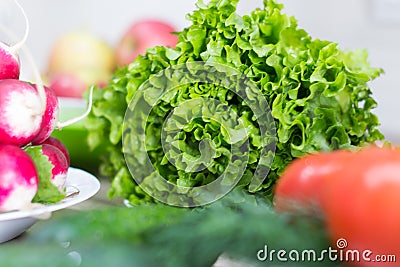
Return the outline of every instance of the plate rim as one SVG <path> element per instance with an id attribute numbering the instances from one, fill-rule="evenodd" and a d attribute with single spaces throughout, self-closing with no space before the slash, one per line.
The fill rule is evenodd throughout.
<path id="1" fill-rule="evenodd" d="M 12 211 L 0 213 L 0 222 L 5 221 L 14 220 L 24 218 L 32 218 L 39 217 L 45 213 L 49 213 L 69 207 L 80 203 L 88 199 L 97 194 L 100 189 L 101 185 L 99 179 L 92 174 L 84 170 L 77 168 L 69 167 L 67 176 L 66 181 L 66 186 L 75 187 L 80 191 L 78 195 L 68 197 L 68 196 L 59 202 L 54 204 L 47 204 L 43 206 L 29 210 Z"/>

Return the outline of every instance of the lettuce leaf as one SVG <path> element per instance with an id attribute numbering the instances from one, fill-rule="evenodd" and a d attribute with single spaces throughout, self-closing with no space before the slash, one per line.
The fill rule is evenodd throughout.
<path id="1" fill-rule="evenodd" d="M 176 48 L 159 47 L 149 48 L 144 56 L 138 56 L 130 65 L 117 70 L 108 87 L 95 90 L 94 106 L 86 124 L 89 131 L 88 142 L 92 148 L 104 143 L 108 149 L 100 168 L 102 174 L 112 179 L 112 186 L 109 192 L 110 197 L 123 197 L 133 203 L 148 202 L 151 198 L 132 177 L 132 173 L 128 170 L 127 163 L 134 166 L 134 171 L 144 180 L 154 181 L 153 186 L 174 198 L 179 198 L 179 194 L 171 194 L 170 189 L 157 182 L 153 173 L 149 174 L 142 163 L 146 160 L 144 152 L 150 159 L 155 172 L 166 178 L 169 183 L 184 186 L 201 186 L 216 180 L 227 168 L 227 163 L 232 156 L 229 152 L 228 134 L 215 122 L 204 120 L 194 120 L 182 127 L 182 132 L 167 142 L 177 149 L 165 153 L 160 140 L 166 116 L 185 101 L 198 98 L 213 98 L 232 108 L 241 119 L 248 135 L 241 141 L 248 141 L 247 164 L 238 186 L 249 192 L 261 194 L 270 199 L 273 194 L 273 185 L 286 166 L 294 159 L 308 153 L 355 147 L 383 139 L 382 133 L 378 130 L 379 120 L 371 111 L 377 106 L 368 83 L 383 73 L 382 69 L 370 66 L 366 50 L 342 51 L 337 43 L 312 38 L 305 30 L 298 28 L 296 19 L 281 12 L 284 6 L 272 0 L 264 0 L 264 8 L 257 8 L 247 15 L 236 14 L 237 1 L 212 0 L 207 4 L 198 0 L 197 9 L 187 16 L 192 25 L 179 32 Z M 161 71 L 182 64 L 188 65 L 192 62 L 202 62 L 229 66 L 242 73 L 257 86 L 259 92 L 268 102 L 276 131 L 276 137 L 266 141 L 262 136 L 251 108 L 241 99 L 222 87 L 209 84 L 193 83 L 165 93 L 152 109 L 144 130 L 136 127 L 134 118 L 125 118 L 131 100 L 138 95 L 142 85 L 151 80 L 153 88 L 178 85 L 183 78 L 172 73 L 165 79 L 152 79 Z M 199 145 L 206 140 L 213 140 L 208 149 L 212 162 L 203 161 L 201 166 L 208 166 L 203 171 L 189 172 L 201 165 L 188 165 L 189 159 L 200 159 Z M 267 178 L 254 189 L 251 181 L 257 170 L 258 164 L 269 170 Z M 162 92 L 144 91 L 143 98 L 148 104 Z M 126 161 L 124 157 L 123 136 L 128 136 L 129 152 L 132 156 Z M 262 153 L 273 139 L 275 147 L 270 153 Z M 194 68 L 191 74 L 201 76 L 201 69 Z M 123 120 L 133 127 L 124 132 Z M 236 125 L 228 120 L 228 124 L 234 129 Z M 142 133 L 146 136 L 145 141 L 139 138 Z M 241 166 L 242 162 L 236 162 L 236 168 Z M 175 159 L 174 165 L 170 161 L 171 157 Z M 186 112 L 196 112 L 193 108 Z"/>
<path id="2" fill-rule="evenodd" d="M 51 181 L 53 165 L 50 162 L 47 156 L 42 153 L 42 146 L 29 146 L 24 149 L 30 156 L 34 162 L 38 173 L 39 182 L 38 185 L 38 190 L 32 201 L 32 202 L 37 203 L 47 204 L 56 203 L 62 200 L 66 195 L 58 190 L 58 189 Z"/>

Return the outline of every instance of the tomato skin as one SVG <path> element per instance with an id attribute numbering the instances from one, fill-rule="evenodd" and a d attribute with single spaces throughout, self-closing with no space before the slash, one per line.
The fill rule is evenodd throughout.
<path id="1" fill-rule="evenodd" d="M 277 182 L 274 194 L 275 209 L 279 212 L 285 211 L 288 212 L 299 211 L 319 217 L 321 210 L 321 201 L 325 185 L 332 179 L 336 179 L 334 174 L 347 166 L 349 159 L 353 156 L 353 152 L 346 150 L 337 150 L 330 152 L 324 152 L 313 154 L 309 154 L 295 160 L 288 166 Z"/>
<path id="2" fill-rule="evenodd" d="M 354 266 L 372 267 L 383 266 L 399 266 L 400 256 L 400 151 L 390 148 L 383 148 L 371 147 L 356 153 L 356 157 L 349 162 L 347 167 L 336 173 L 339 179 L 331 179 L 332 181 L 324 190 L 323 198 L 321 201 L 323 208 L 327 230 L 333 244 L 340 238 L 344 238 L 348 244 L 344 250 L 356 250 L 361 254 L 367 250 L 371 251 L 370 261 L 364 260 L 349 262 Z M 374 260 L 376 255 L 395 255 L 398 262 L 379 262 Z"/>
<path id="3" fill-rule="evenodd" d="M 337 151 L 307 155 L 292 162 L 278 180 L 275 189 L 275 209 L 279 212 L 300 212 L 323 218 L 332 248 L 351 258 L 342 258 L 348 266 L 371 267 L 390 267 L 399 266 L 400 258 L 400 150 L 390 147 L 381 148 L 374 146 L 369 146 L 353 152 L 347 151 Z M 394 257 L 385 262 L 376 260 L 376 256 L 387 257 Z M 346 247 L 336 247 L 337 241 L 345 239 Z M 359 254 L 360 260 L 352 260 L 351 256 L 355 250 Z"/>

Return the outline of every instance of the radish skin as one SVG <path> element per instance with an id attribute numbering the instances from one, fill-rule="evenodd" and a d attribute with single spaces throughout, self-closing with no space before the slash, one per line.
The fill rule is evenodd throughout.
<path id="1" fill-rule="evenodd" d="M 47 156 L 49 160 L 49 162 L 53 165 L 51 182 L 58 188 L 60 192 L 65 192 L 65 184 L 67 176 L 69 165 L 64 155 L 59 149 L 54 146 L 47 144 L 42 144 L 42 150 L 43 154 Z"/>
<path id="2" fill-rule="evenodd" d="M 20 64 L 19 57 L 15 54 L 11 53 L 8 50 L 9 47 L 4 43 L 0 42 L 0 80 L 7 79 L 19 79 L 20 73 Z"/>
<path id="3" fill-rule="evenodd" d="M 65 157 L 67 161 L 68 167 L 70 164 L 70 157 L 69 152 L 66 146 L 58 139 L 52 136 L 49 137 L 49 138 L 45 140 L 42 144 L 46 144 L 54 146 L 60 150 L 63 154 Z"/>
<path id="4" fill-rule="evenodd" d="M 14 144 L 20 146 L 24 146 L 30 143 L 40 130 L 41 122 L 42 124 L 43 110 L 41 104 L 40 97 L 34 87 L 28 83 L 20 80 L 6 79 L 8 80 L 0 80 L 0 143 Z"/>
<path id="5" fill-rule="evenodd" d="M 8 144 L 0 144 L 0 212 L 24 209 L 30 205 L 38 189 L 38 175 L 33 161 L 27 153 L 17 146 Z"/>
<path id="6" fill-rule="evenodd" d="M 23 38 L 18 42 L 14 45 L 10 46 L 3 42 L 0 42 L 0 80 L 5 79 L 19 79 L 20 73 L 20 62 L 18 54 L 19 50 L 23 47 L 27 39 L 29 34 L 30 28 L 29 22 L 26 14 L 24 10 L 17 0 L 14 0 L 15 4 L 17 5 L 24 17 L 25 21 L 25 30 Z"/>
<path id="7" fill-rule="evenodd" d="M 39 132 L 32 141 L 32 144 L 36 145 L 41 143 L 45 141 L 52 133 L 56 126 L 57 121 L 59 112 L 59 106 L 58 99 L 55 93 L 52 89 L 48 87 L 43 87 L 45 88 L 46 96 L 46 108 L 42 118 L 42 121 Z"/>

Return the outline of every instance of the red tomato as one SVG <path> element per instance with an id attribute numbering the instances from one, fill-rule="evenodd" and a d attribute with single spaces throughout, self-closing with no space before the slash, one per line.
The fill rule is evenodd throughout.
<path id="1" fill-rule="evenodd" d="M 357 152 L 355 157 L 348 162 L 347 166 L 335 174 L 336 180 L 329 176 L 324 179 L 330 179 L 329 186 L 324 188 L 322 203 L 327 227 L 333 244 L 340 239 L 345 239 L 347 244 L 342 251 L 357 251 L 360 256 L 360 261 L 350 261 L 349 263 L 355 266 L 374 267 L 381 266 L 388 267 L 400 265 L 400 151 L 389 148 L 383 148 L 371 147 Z M 367 253 L 367 258 L 362 257 L 363 253 Z M 395 262 L 393 256 L 397 258 Z"/>
<path id="2" fill-rule="evenodd" d="M 316 215 L 320 214 L 320 204 L 323 192 L 323 187 L 332 180 L 336 178 L 335 173 L 339 171 L 348 165 L 349 158 L 353 156 L 352 152 L 345 150 L 335 150 L 337 151 L 312 154 L 307 155 L 293 161 L 287 168 L 278 180 L 275 189 L 275 207 L 277 211 L 300 211 Z"/>
<path id="3" fill-rule="evenodd" d="M 399 266 L 400 256 L 400 150 L 371 146 L 360 150 L 356 152 L 340 151 L 308 155 L 296 160 L 290 164 L 278 181 L 275 190 L 275 203 L 277 211 L 299 211 L 321 215 L 324 219 L 333 246 L 340 244 L 337 248 L 342 260 L 350 265 L 367 267 L 390 266 Z"/>

